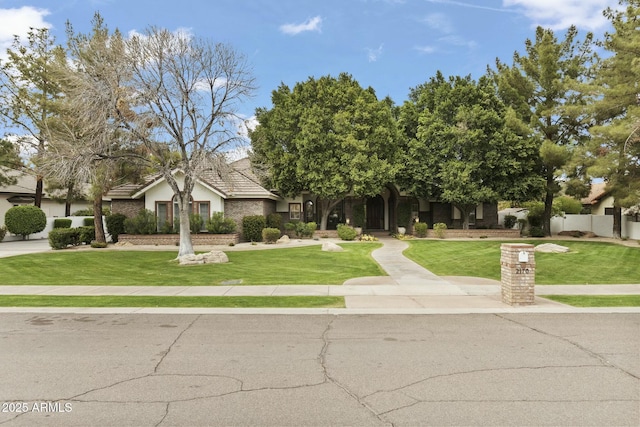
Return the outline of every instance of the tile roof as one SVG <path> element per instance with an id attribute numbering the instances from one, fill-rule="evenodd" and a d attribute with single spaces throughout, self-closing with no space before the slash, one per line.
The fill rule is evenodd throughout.
<path id="1" fill-rule="evenodd" d="M 248 158 L 236 161 L 230 164 L 230 170 L 224 172 L 210 171 L 205 173 L 200 177 L 199 181 L 220 193 L 226 198 L 269 198 L 274 199 L 279 197 L 261 186 L 258 179 L 252 171 L 250 163 Z M 117 199 L 130 198 L 158 181 L 163 179 L 160 173 L 145 177 L 144 182 L 137 184 L 127 183 L 114 188 L 106 196 Z"/>
<path id="2" fill-rule="evenodd" d="M 607 195 L 606 187 L 606 183 L 592 183 L 590 193 L 586 198 L 581 199 L 581 203 L 584 205 L 594 205 L 598 203 L 603 197 Z"/>

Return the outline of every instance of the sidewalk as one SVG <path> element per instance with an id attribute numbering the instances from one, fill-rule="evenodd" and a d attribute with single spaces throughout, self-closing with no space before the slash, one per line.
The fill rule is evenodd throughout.
<path id="1" fill-rule="evenodd" d="M 280 285 L 258 286 L 0 286 L 0 295 L 67 295 L 102 296 L 106 295 L 133 296 L 344 296 L 347 309 L 113 309 L 109 312 L 195 312 L 227 313 L 240 311 L 249 313 L 264 312 L 363 313 L 568 313 L 595 312 L 621 312 L 640 313 L 640 308 L 606 308 L 586 309 L 569 306 L 538 297 L 542 295 L 627 295 L 640 294 L 640 285 L 536 285 L 535 290 L 537 297 L 533 306 L 513 307 L 502 303 L 500 282 L 487 279 L 468 277 L 439 277 L 402 255 L 402 251 L 408 247 L 408 243 L 390 238 L 381 238 L 382 247 L 373 251 L 372 256 L 390 276 L 352 278 L 341 285 Z M 49 250 L 48 241 L 7 242 L 0 245 L 0 257 Z M 49 312 L 57 309 L 18 309 L 4 308 L 0 312 L 28 311 Z M 106 312 L 111 309 L 59 309 L 63 311 Z"/>

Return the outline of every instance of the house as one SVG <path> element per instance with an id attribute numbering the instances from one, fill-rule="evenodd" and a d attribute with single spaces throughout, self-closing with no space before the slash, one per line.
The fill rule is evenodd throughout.
<path id="1" fill-rule="evenodd" d="M 338 223 L 348 223 L 352 225 L 362 227 L 369 231 L 395 231 L 398 226 L 410 227 L 417 221 L 426 223 L 431 227 L 436 223 L 445 223 L 448 228 L 462 228 L 462 219 L 460 211 L 449 203 L 445 203 L 421 198 L 412 197 L 401 191 L 395 185 L 391 184 L 386 186 L 379 194 L 369 197 L 360 197 L 348 196 L 341 200 L 329 213 L 327 229 L 335 229 Z M 276 211 L 285 217 L 285 221 L 296 220 L 320 222 L 322 212 L 318 201 L 318 197 L 310 193 L 304 193 L 294 198 L 287 198 L 278 202 Z M 482 203 L 477 206 L 475 212 L 470 215 L 470 228 L 494 228 L 498 225 L 497 203 Z"/>
<path id="2" fill-rule="evenodd" d="M 276 190 L 269 190 L 263 187 L 252 169 L 248 157 L 231 163 L 229 172 L 222 176 L 212 172 L 203 175 L 196 183 L 192 196 L 192 212 L 200 214 L 204 218 L 209 218 L 215 212 L 224 212 L 225 216 L 233 219 L 240 225 L 244 216 L 280 213 L 283 224 L 290 221 L 320 222 L 321 210 L 318 197 L 306 191 L 294 198 L 286 198 L 279 195 Z M 462 228 L 461 213 L 450 204 L 411 197 L 397 189 L 396 185 L 388 185 L 376 196 L 363 198 L 348 196 L 339 202 L 329 213 L 328 229 L 335 229 L 337 224 L 348 222 L 353 225 L 360 225 L 371 231 L 395 231 L 397 225 L 408 226 L 417 219 L 430 225 L 440 222 L 445 223 L 450 228 Z M 143 183 L 122 185 L 111 190 L 107 195 L 112 201 L 112 212 L 125 214 L 130 217 L 135 216 L 143 208 L 156 214 L 158 232 L 167 224 L 172 225 L 178 213 L 178 206 L 171 189 L 162 176 L 157 174 L 146 178 Z M 471 219 L 471 228 L 492 228 L 498 225 L 497 203 L 483 203 L 478 206 Z M 364 224 L 355 224 L 359 212 L 364 212 Z M 180 181 L 180 171 L 176 171 L 176 175 Z"/>
<path id="3" fill-rule="evenodd" d="M 581 200 L 585 212 L 590 213 L 593 215 L 613 215 L 614 198 L 610 195 L 606 189 L 606 183 L 602 182 L 603 183 L 593 183 L 591 186 L 590 194 Z"/>
<path id="4" fill-rule="evenodd" d="M 35 201 L 36 178 L 33 174 L 26 172 L 5 169 L 4 173 L 8 175 L 16 178 L 17 182 L 11 185 L 0 187 L 0 226 L 4 225 L 4 220 L 6 212 L 11 208 L 15 206 L 26 205 L 33 205 Z M 41 203 L 41 208 L 48 218 L 65 217 L 65 203 L 56 198 L 51 193 L 44 191 Z M 86 201 L 78 201 L 71 204 L 71 212 L 91 208 L 91 203 Z"/>
<path id="5" fill-rule="evenodd" d="M 258 179 L 251 171 L 248 159 L 242 159 L 230 164 L 230 169 L 223 176 L 213 171 L 206 173 L 197 180 L 192 193 L 192 212 L 200 215 L 204 218 L 210 218 L 214 212 L 224 212 L 225 216 L 234 219 L 239 226 L 244 216 L 255 215 L 267 215 L 276 211 L 276 201 L 281 200 L 279 196 L 261 186 Z M 137 215 L 143 209 L 149 210 L 155 214 L 157 221 L 157 230 L 160 232 L 168 226 L 171 226 L 178 217 L 178 204 L 170 187 L 161 174 L 149 175 L 141 184 L 125 184 L 114 188 L 106 195 L 111 199 L 112 213 L 120 213 L 130 217 Z M 182 184 L 181 171 L 177 170 L 174 173 L 179 183 Z"/>

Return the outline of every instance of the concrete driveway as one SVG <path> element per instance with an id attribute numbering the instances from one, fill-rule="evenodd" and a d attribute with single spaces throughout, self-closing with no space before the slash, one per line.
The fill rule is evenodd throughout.
<path id="1" fill-rule="evenodd" d="M 51 250 L 48 239 L 36 239 L 32 240 L 24 240 L 6 241 L 0 242 L 0 258 L 19 255 L 42 252 L 46 252 Z"/>

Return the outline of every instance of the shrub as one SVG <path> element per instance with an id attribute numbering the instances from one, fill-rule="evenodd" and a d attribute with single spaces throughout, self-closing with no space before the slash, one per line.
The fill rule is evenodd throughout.
<path id="1" fill-rule="evenodd" d="M 118 237 L 120 234 L 124 234 L 125 231 L 124 224 L 127 217 L 123 214 L 117 213 L 105 217 L 106 224 L 108 232 L 111 236 L 112 241 L 117 244 L 118 240 Z"/>
<path id="2" fill-rule="evenodd" d="M 503 222 L 505 230 L 506 229 L 512 229 L 515 225 L 517 222 L 517 217 L 513 215 L 506 215 L 504 218 L 504 222 Z"/>
<path id="3" fill-rule="evenodd" d="M 5 215 L 5 224 L 8 231 L 14 234 L 21 235 L 25 238 L 30 234 L 37 233 L 45 229 L 46 225 L 46 216 L 42 209 L 35 206 L 15 206 L 8 210 Z"/>
<path id="4" fill-rule="evenodd" d="M 280 237 L 281 233 L 279 228 L 267 227 L 263 229 L 262 230 L 262 238 L 265 243 L 272 244 L 277 242 L 277 241 Z"/>
<path id="5" fill-rule="evenodd" d="M 53 223 L 53 227 L 54 229 L 61 228 L 71 228 L 72 220 L 68 218 L 56 218 Z"/>
<path id="6" fill-rule="evenodd" d="M 210 233 L 217 234 L 228 234 L 235 233 L 237 228 L 236 222 L 231 218 L 225 218 L 223 212 L 214 212 L 211 218 L 207 222 L 206 228 Z"/>
<path id="7" fill-rule="evenodd" d="M 282 222 L 281 215 L 277 213 L 272 213 L 267 216 L 266 221 L 266 227 L 269 228 L 275 228 L 280 229 L 282 224 Z"/>
<path id="8" fill-rule="evenodd" d="M 89 217 L 87 218 L 83 218 L 83 226 L 94 226 L 94 217 Z"/>
<path id="9" fill-rule="evenodd" d="M 1 243 L 5 236 L 7 231 L 6 226 L 5 227 L 4 225 L 0 227 L 0 241 Z"/>
<path id="10" fill-rule="evenodd" d="M 530 237 L 544 237 L 544 233 L 542 227 L 540 226 L 531 226 L 529 230 L 529 233 Z"/>
<path id="11" fill-rule="evenodd" d="M 93 209 L 87 208 L 88 209 L 83 209 L 76 211 L 71 215 L 75 216 L 92 216 L 94 213 Z"/>
<path id="12" fill-rule="evenodd" d="M 132 218 L 127 218 L 124 223 L 124 229 L 127 234 L 156 234 L 156 221 L 154 213 L 148 210 L 142 209 L 136 216 Z"/>
<path id="13" fill-rule="evenodd" d="M 582 203 L 578 200 L 574 198 L 567 196 L 563 196 L 556 198 L 553 202 L 554 207 L 558 209 L 557 210 L 566 214 L 580 214 L 583 208 Z"/>
<path id="14" fill-rule="evenodd" d="M 297 224 L 300 222 L 296 220 L 285 223 L 285 231 L 289 236 L 290 237 L 296 236 L 298 235 L 297 228 Z"/>
<path id="15" fill-rule="evenodd" d="M 438 238 L 443 239 L 445 238 L 445 234 L 447 229 L 447 225 L 444 223 L 437 223 L 433 225 L 434 232 L 435 234 Z"/>
<path id="16" fill-rule="evenodd" d="M 357 232 L 353 227 L 343 224 L 338 224 L 337 231 L 338 235 L 341 239 L 346 241 L 350 241 L 354 240 L 357 236 Z"/>
<path id="17" fill-rule="evenodd" d="M 422 238 L 427 236 L 427 234 L 428 224 L 423 222 L 419 222 L 415 224 L 414 229 L 415 235 Z"/>
<path id="18" fill-rule="evenodd" d="M 264 216 L 260 215 L 255 215 L 251 216 L 247 216 L 243 217 L 242 225 L 243 235 L 245 240 L 254 242 L 261 241 L 262 235 L 262 231 L 266 226 L 266 220 Z"/>
<path id="19" fill-rule="evenodd" d="M 84 226 L 76 228 L 79 232 L 79 239 L 80 243 L 90 244 L 92 242 L 91 241 L 95 240 L 95 227 L 93 226 Z"/>
<path id="20" fill-rule="evenodd" d="M 305 236 L 312 237 L 317 229 L 317 223 L 315 222 L 310 222 L 306 223 L 304 234 Z"/>
<path id="21" fill-rule="evenodd" d="M 49 243 L 51 248 L 56 249 L 65 249 L 70 245 L 75 246 L 79 244 L 80 233 L 79 229 L 75 228 L 57 228 L 50 231 L 48 237 Z"/>
<path id="22" fill-rule="evenodd" d="M 190 214 L 189 217 L 190 226 L 190 230 L 191 234 L 196 234 L 200 233 L 201 230 L 203 225 L 204 225 L 204 221 L 200 214 Z"/>

